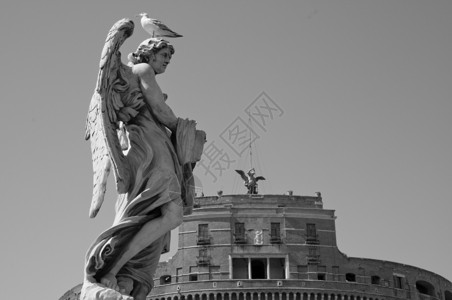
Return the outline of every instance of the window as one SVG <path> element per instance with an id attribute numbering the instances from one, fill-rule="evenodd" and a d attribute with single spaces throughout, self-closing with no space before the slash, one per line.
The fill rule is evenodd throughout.
<path id="1" fill-rule="evenodd" d="M 198 275 L 196 274 L 190 274 L 189 277 L 189 281 L 197 281 L 198 279 Z"/>
<path id="2" fill-rule="evenodd" d="M 273 243 L 281 243 L 281 242 L 280 223 L 271 223 L 270 238 L 270 242 Z"/>
<path id="3" fill-rule="evenodd" d="M 160 277 L 160 283 L 161 285 L 170 284 L 171 282 L 171 275 L 164 275 Z"/>
<path id="4" fill-rule="evenodd" d="M 424 281 L 417 281 L 416 284 L 416 288 L 419 293 L 432 296 L 433 297 L 435 297 L 435 291 L 434 287 L 431 283 Z"/>
<path id="5" fill-rule="evenodd" d="M 285 279 L 286 277 L 285 259 L 276 257 L 252 257 L 246 258 L 239 257 L 235 258 L 232 258 L 232 278 L 235 279 Z"/>
<path id="6" fill-rule="evenodd" d="M 375 275 L 373 276 L 371 276 L 371 283 L 375 285 L 379 285 L 380 283 L 380 277 Z"/>
<path id="7" fill-rule="evenodd" d="M 311 244 L 317 244 L 319 243 L 318 238 L 316 227 L 316 224 L 308 223 L 306 225 L 306 243 Z"/>
<path id="8" fill-rule="evenodd" d="M 198 239 L 197 244 L 199 245 L 210 244 L 210 238 L 209 233 L 208 224 L 199 224 L 198 227 Z"/>
<path id="9" fill-rule="evenodd" d="M 352 273 L 346 273 L 346 281 L 351 282 L 356 282 L 356 275 Z"/>
<path id="10" fill-rule="evenodd" d="M 394 288 L 401 289 L 403 288 L 403 278 L 405 278 L 399 275 L 395 275 L 393 276 L 394 282 Z"/>
<path id="11" fill-rule="evenodd" d="M 246 258 L 233 258 L 232 261 L 233 274 L 233 279 L 248 279 L 248 259 Z"/>
<path id="12" fill-rule="evenodd" d="M 317 280 L 324 281 L 326 280 L 326 274 L 324 273 L 318 273 L 317 276 Z"/>
<path id="13" fill-rule="evenodd" d="M 244 223 L 235 223 L 235 230 L 234 234 L 235 238 L 235 243 L 246 243 L 245 232 L 245 228 Z"/>
<path id="14" fill-rule="evenodd" d="M 285 259 L 283 258 L 269 258 L 270 270 L 269 279 L 285 279 Z"/>
<path id="15" fill-rule="evenodd" d="M 316 225 L 314 224 L 309 223 L 307 224 L 306 225 L 307 236 L 309 237 L 316 237 L 317 234 L 316 229 Z"/>
<path id="16" fill-rule="evenodd" d="M 254 258 L 252 259 L 251 260 L 251 279 L 266 279 L 267 277 L 267 259 L 263 258 Z"/>
<path id="17" fill-rule="evenodd" d="M 452 292 L 448 291 L 445 291 L 444 295 L 444 299 L 447 300 L 452 300 Z"/>

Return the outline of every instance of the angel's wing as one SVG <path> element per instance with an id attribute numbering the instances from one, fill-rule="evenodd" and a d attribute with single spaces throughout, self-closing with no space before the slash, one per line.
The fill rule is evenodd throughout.
<path id="1" fill-rule="evenodd" d="M 264 180 L 266 179 L 262 176 L 259 176 L 255 178 L 256 182 L 260 180 Z"/>
<path id="2" fill-rule="evenodd" d="M 124 105 L 121 100 L 120 92 L 124 92 L 128 87 L 128 83 L 121 78 L 127 66 L 122 64 L 120 55 L 119 48 L 128 37 L 132 35 L 134 27 L 133 21 L 126 19 L 122 19 L 114 24 L 108 34 L 102 53 L 100 62 L 98 78 L 95 90 L 91 100 L 87 121 L 85 139 L 90 139 L 91 145 L 94 177 L 93 180 L 93 195 L 90 210 L 89 217 L 95 217 L 101 206 L 105 195 L 107 180 L 112 164 L 116 180 L 116 185 L 118 193 L 125 193 L 129 186 L 130 174 L 130 168 L 125 156 L 122 152 L 117 133 L 120 112 Z"/>
<path id="3" fill-rule="evenodd" d="M 240 175 L 245 182 L 248 182 L 248 178 L 244 172 L 243 170 L 235 170 L 239 175 L 240 173 Z"/>

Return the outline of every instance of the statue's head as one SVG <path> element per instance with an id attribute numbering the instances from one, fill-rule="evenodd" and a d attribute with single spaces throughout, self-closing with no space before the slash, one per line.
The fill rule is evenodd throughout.
<path id="1" fill-rule="evenodd" d="M 174 48 L 168 41 L 158 38 L 149 38 L 142 42 L 138 47 L 136 52 L 130 53 L 128 57 L 129 61 L 131 65 L 142 63 L 147 63 L 151 65 L 156 73 L 157 74 L 163 73 L 169 63 L 174 52 Z"/>

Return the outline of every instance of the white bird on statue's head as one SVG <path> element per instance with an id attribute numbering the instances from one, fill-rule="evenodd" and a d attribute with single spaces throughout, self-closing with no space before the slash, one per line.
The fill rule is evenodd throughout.
<path id="1" fill-rule="evenodd" d="M 160 21 L 155 19 L 150 18 L 148 14 L 146 13 L 141 13 L 138 15 L 136 15 L 141 17 L 141 24 L 144 30 L 148 32 L 153 37 L 168 37 L 170 38 L 181 37 L 183 36 L 173 31 Z"/>

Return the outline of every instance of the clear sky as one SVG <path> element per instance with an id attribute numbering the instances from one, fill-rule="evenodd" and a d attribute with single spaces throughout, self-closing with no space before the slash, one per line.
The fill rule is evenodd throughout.
<path id="1" fill-rule="evenodd" d="M 268 179 L 260 184 L 261 193 L 280 194 L 292 189 L 298 195 L 312 195 L 321 190 L 325 209 L 335 209 L 339 249 L 348 255 L 394 261 L 424 268 L 452 280 L 452 241 L 450 237 L 452 202 L 452 97 L 452 1 L 385 0 L 373 1 L 358 0 L 260 1 L 3 1 L 0 10 L 2 108 L 0 112 L 1 136 L 1 185 L 3 207 L 0 212 L 2 297 L 8 299 L 23 293 L 38 293 L 42 299 L 56 299 L 82 280 L 85 251 L 98 234 L 112 223 L 115 196 L 114 185 L 110 184 L 105 203 L 96 219 L 88 219 L 92 187 L 92 169 L 89 143 L 83 140 L 85 119 L 97 76 L 100 55 L 108 30 L 119 19 L 146 11 L 185 37 L 173 40 L 176 52 L 166 72 L 157 79 L 168 96 L 168 103 L 179 117 L 195 118 L 208 135 L 209 156 L 203 155 L 204 167 L 198 166 L 196 175 L 206 195 L 215 195 L 219 189 L 226 194 L 246 192 L 234 169 L 248 169 L 251 161 L 259 174 Z M 123 58 L 148 36 L 136 22 L 137 28 L 122 48 Z M 243 146 L 244 136 L 232 135 L 247 127 L 247 135 L 255 140 L 251 157 Z M 245 109 L 262 107 L 263 100 L 274 110 L 261 109 L 264 118 L 249 119 Z M 261 128 L 257 122 L 266 122 Z"/>

